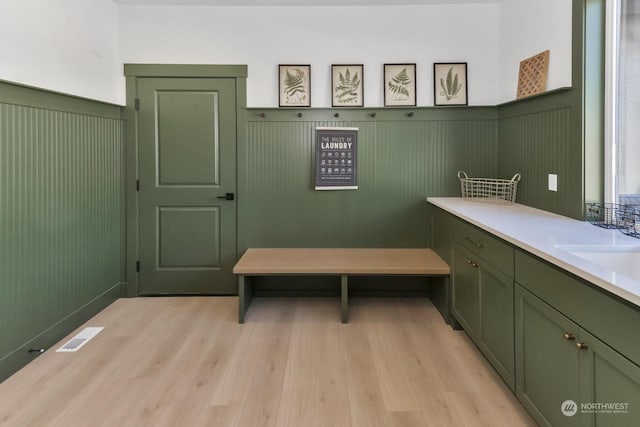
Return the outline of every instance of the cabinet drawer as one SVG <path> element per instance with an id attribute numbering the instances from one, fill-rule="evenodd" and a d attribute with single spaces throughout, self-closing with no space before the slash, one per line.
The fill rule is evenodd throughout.
<path id="1" fill-rule="evenodd" d="M 640 365 L 640 340 L 635 339 L 640 321 L 640 308 L 584 281 L 531 255 L 519 250 L 515 250 L 515 281 L 553 307 L 635 363 Z"/>
<path id="2" fill-rule="evenodd" d="M 513 278 L 513 264 L 514 250 L 512 246 L 498 238 L 462 220 L 455 218 L 451 223 L 453 239 L 472 252 L 490 263 L 508 276 Z"/>

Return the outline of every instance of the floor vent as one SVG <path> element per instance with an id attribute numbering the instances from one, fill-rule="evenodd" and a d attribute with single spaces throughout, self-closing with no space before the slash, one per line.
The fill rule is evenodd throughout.
<path id="1" fill-rule="evenodd" d="M 56 352 L 73 352 L 77 351 L 100 332 L 105 328 L 103 327 L 87 327 L 80 332 L 68 341 L 58 349 L 57 348 Z"/>

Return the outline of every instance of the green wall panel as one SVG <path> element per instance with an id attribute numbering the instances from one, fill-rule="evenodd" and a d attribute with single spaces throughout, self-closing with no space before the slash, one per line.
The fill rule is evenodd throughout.
<path id="1" fill-rule="evenodd" d="M 517 202 L 576 218 L 581 216 L 582 208 L 582 180 L 583 166 L 582 155 L 583 151 L 581 137 L 575 137 L 575 132 L 571 127 L 571 116 L 573 109 L 569 106 L 551 106 L 547 109 L 533 110 L 529 112 L 500 118 L 498 122 L 498 150 L 499 176 L 510 177 L 517 173 L 522 173 L 522 179 L 518 185 Z M 558 174 L 558 192 L 553 192 L 548 190 L 548 174 Z"/>
<path id="2" fill-rule="evenodd" d="M 425 198 L 429 196 L 458 196 L 460 191 L 456 173 L 461 168 L 475 175 L 495 175 L 497 168 L 497 130 L 495 118 L 487 118 L 484 110 L 477 113 L 480 119 L 454 120 L 443 118 L 441 110 L 433 109 L 410 118 L 394 112 L 398 117 L 386 121 L 381 111 L 376 120 L 358 121 L 283 120 L 270 112 L 258 119 L 249 119 L 247 145 L 240 150 L 239 173 L 244 174 L 239 192 L 239 252 L 250 247 L 428 247 L 430 240 L 428 210 Z M 313 174 L 312 153 L 316 126 L 354 126 L 359 128 L 358 143 L 358 189 L 342 191 L 313 191 Z M 460 110 L 463 115 L 474 116 L 468 111 Z"/>
<path id="3" fill-rule="evenodd" d="M 38 348 L 46 347 L 69 332 L 75 325 L 69 324 L 66 330 L 55 329 L 56 325 L 108 294 L 112 295 L 122 280 L 121 273 L 123 258 L 123 160 L 124 124 L 119 118 L 98 116 L 52 109 L 55 96 L 60 97 L 60 105 L 70 102 L 61 95 L 46 94 L 47 109 L 8 103 L 0 96 L 0 367 L 0 380 L 10 373 L 10 368 L 27 362 L 32 358 L 23 347 L 28 343 Z M 33 89 L 26 89 L 32 104 L 38 103 Z M 13 86 L 12 95 L 19 98 L 20 89 Z M 53 329 L 57 331 L 52 337 L 45 332 Z M 11 360 L 11 367 L 4 363 Z"/>

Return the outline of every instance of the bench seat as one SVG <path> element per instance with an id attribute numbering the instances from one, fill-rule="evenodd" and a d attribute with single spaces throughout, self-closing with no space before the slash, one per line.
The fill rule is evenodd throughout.
<path id="1" fill-rule="evenodd" d="M 250 248 L 243 255 L 234 267 L 233 272 L 239 276 L 239 322 L 243 323 L 246 312 L 252 300 L 253 292 L 250 278 L 254 276 L 285 275 L 333 275 L 341 277 L 342 308 L 342 323 L 348 322 L 348 276 L 367 276 L 381 275 L 385 276 L 402 275 L 425 276 L 449 276 L 451 268 L 437 254 L 430 249 L 342 248 Z"/>

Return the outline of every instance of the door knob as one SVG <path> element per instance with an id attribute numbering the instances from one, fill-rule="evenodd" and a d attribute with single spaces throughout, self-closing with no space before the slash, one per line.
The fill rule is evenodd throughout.
<path id="1" fill-rule="evenodd" d="M 227 193 L 223 196 L 219 196 L 216 198 L 221 199 L 232 201 L 233 201 L 235 197 L 234 193 Z"/>

